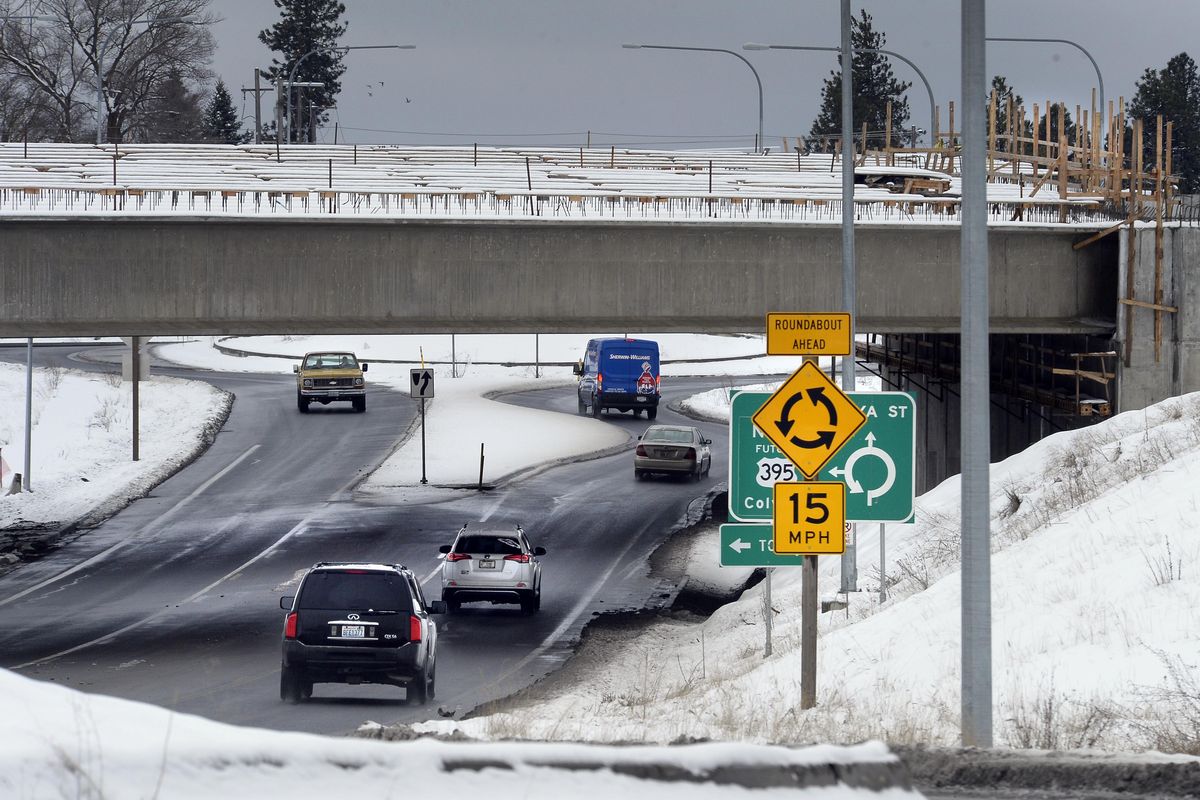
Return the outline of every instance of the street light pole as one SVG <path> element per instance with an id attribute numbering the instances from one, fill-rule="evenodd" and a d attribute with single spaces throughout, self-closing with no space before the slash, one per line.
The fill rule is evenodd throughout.
<path id="1" fill-rule="evenodd" d="M 929 133 L 931 140 L 934 135 L 936 110 L 934 96 L 930 83 L 925 75 L 915 63 L 906 57 L 894 51 L 881 48 L 854 48 L 854 52 L 865 53 L 878 53 L 897 58 L 911 67 L 920 79 L 926 89 L 929 106 L 930 122 Z M 774 45 L 758 43 L 745 43 L 742 48 L 746 50 L 794 50 L 836 52 L 841 52 L 841 47 Z"/>
<path id="2" fill-rule="evenodd" d="M 286 117 L 288 129 L 287 140 L 290 145 L 293 133 L 291 100 L 292 88 L 296 73 L 301 65 L 308 57 L 321 52 L 338 52 L 343 53 L 353 50 L 376 49 L 397 49 L 408 50 L 415 49 L 416 45 L 375 45 L 371 46 L 328 46 L 315 48 L 301 55 L 289 72 L 286 89 L 287 93 L 286 100 Z M 277 130 L 277 139 L 279 134 Z"/>
<path id="3" fill-rule="evenodd" d="M 652 49 L 725 53 L 733 56 L 746 64 L 753 74 L 757 84 L 758 94 L 758 130 L 756 144 L 757 149 L 761 151 L 765 148 L 764 129 L 763 125 L 764 111 L 763 87 L 759 74 L 751 62 L 736 51 L 720 48 L 642 44 L 634 44 L 626 43 L 621 46 L 626 49 Z"/>
<path id="4" fill-rule="evenodd" d="M 1076 48 L 1086 56 L 1092 65 L 1097 77 L 1100 107 L 1100 113 L 1105 114 L 1105 96 L 1103 79 L 1100 68 L 1091 53 L 1082 46 L 1074 41 L 1058 38 L 1003 37 L 986 37 L 986 42 L 1010 42 L 1033 43 L 1056 43 L 1065 44 Z"/>

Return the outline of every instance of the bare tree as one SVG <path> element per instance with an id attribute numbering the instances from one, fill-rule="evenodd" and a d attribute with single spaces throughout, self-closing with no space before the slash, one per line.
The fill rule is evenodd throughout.
<path id="1" fill-rule="evenodd" d="M 5 19 L 0 30 L 0 63 L 9 67 L 16 79 L 53 110 L 52 136 L 64 140 L 82 140 L 95 133 L 97 75 L 101 86 L 101 116 L 109 141 L 122 141 L 133 131 L 151 129 L 146 119 L 162 83 L 176 70 L 184 79 L 199 85 L 207 81 L 214 42 L 207 27 L 218 19 L 207 11 L 210 0 L 36 0 L 25 5 L 21 14 Z"/>

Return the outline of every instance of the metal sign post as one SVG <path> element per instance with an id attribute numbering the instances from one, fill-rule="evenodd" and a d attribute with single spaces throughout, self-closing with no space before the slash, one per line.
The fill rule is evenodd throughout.
<path id="1" fill-rule="evenodd" d="M 426 469 L 425 403 L 426 399 L 435 397 L 434 384 L 434 372 L 432 368 L 410 368 L 410 398 L 420 399 L 421 433 L 421 459 L 422 467 L 421 484 L 427 484 Z"/>
<path id="2" fill-rule="evenodd" d="M 134 335 L 131 339 L 132 419 L 132 461 L 139 461 L 139 430 L 140 426 L 139 415 L 140 400 L 139 396 L 140 380 L 140 337 Z"/>
<path id="3" fill-rule="evenodd" d="M 22 479 L 22 491 L 31 491 L 31 465 L 32 439 L 31 435 L 32 419 L 32 385 L 33 363 L 33 338 L 29 337 L 27 341 L 26 401 L 25 408 L 25 439 L 24 472 Z"/>

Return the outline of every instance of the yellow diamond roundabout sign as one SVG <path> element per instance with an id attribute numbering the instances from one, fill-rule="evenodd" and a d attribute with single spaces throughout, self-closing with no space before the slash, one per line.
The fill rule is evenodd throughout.
<path id="1" fill-rule="evenodd" d="M 799 469 L 807 479 L 812 479 L 833 455 L 866 423 L 866 417 L 856 404 L 836 386 L 814 362 L 806 362 L 781 386 L 753 416 L 753 422 Z"/>

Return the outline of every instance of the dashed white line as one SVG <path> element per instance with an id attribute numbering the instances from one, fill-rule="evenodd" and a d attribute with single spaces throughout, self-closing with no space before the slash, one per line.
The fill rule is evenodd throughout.
<path id="1" fill-rule="evenodd" d="M 120 541 L 103 551 L 74 566 L 0 601 L 0 606 L 5 605 L 72 575 L 102 560 L 118 550 L 139 539 L 140 535 L 152 527 L 161 525 L 192 500 L 233 469 L 262 446 L 256 443 L 237 458 L 159 516 L 139 529 L 137 533 Z"/>

